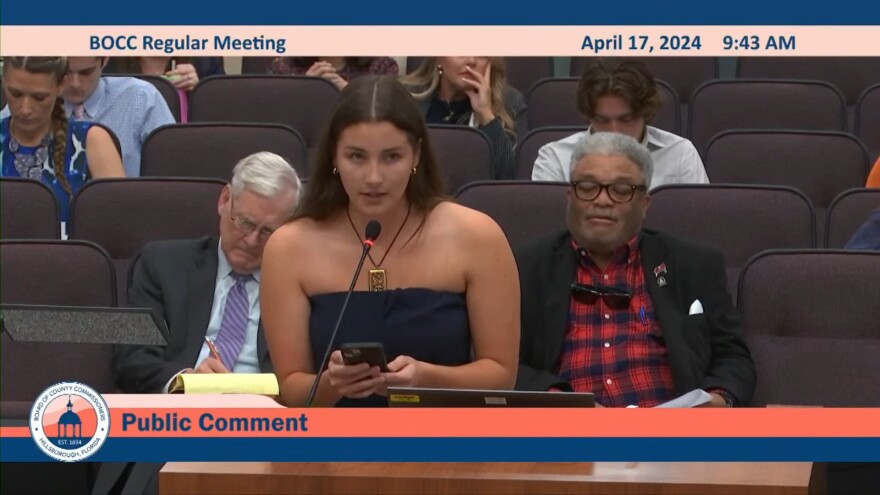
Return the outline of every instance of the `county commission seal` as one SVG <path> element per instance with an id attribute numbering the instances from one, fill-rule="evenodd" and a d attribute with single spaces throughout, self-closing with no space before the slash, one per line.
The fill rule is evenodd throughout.
<path id="1" fill-rule="evenodd" d="M 76 382 L 62 382 L 49 387 L 39 395 L 33 405 L 29 419 L 31 435 L 38 447 L 48 456 L 59 461 L 72 462 L 84 460 L 99 450 L 108 437 L 110 426 L 110 418 L 108 406 L 99 393 L 87 385 Z"/>

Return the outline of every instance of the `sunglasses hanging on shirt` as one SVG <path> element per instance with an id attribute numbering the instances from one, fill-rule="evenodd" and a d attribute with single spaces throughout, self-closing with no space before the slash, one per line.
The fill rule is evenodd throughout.
<path id="1" fill-rule="evenodd" d="M 590 305 L 595 304 L 597 300 L 601 298 L 604 303 L 611 309 L 618 310 L 627 309 L 633 296 L 632 291 L 614 287 L 587 285 L 574 282 L 571 286 L 572 296 L 581 303 Z"/>

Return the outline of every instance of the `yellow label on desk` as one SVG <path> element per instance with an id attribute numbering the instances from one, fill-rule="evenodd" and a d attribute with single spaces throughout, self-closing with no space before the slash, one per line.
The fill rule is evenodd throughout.
<path id="1" fill-rule="evenodd" d="M 418 395 L 389 394 L 389 401 L 392 402 L 418 403 L 421 401 Z"/>

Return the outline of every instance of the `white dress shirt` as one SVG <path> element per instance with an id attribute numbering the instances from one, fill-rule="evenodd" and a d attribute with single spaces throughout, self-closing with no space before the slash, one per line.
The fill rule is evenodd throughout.
<path id="1" fill-rule="evenodd" d="M 260 271 L 252 273 L 253 279 L 248 281 L 245 286 L 248 297 L 249 312 L 245 340 L 232 372 L 237 373 L 261 373 L 259 358 L 257 351 L 257 335 L 261 316 L 259 300 L 260 280 Z M 218 242 L 218 265 L 213 302 L 206 337 L 213 341 L 217 339 L 223 316 L 227 297 L 235 282 L 231 274 L 231 268 L 222 249 L 222 244 Z M 210 352 L 207 343 L 203 341 L 199 355 L 192 367 L 196 368 L 208 357 Z M 170 379 L 163 391 L 167 392 L 170 386 L 182 371 Z"/>
<path id="2" fill-rule="evenodd" d="M 654 167 L 651 183 L 652 189 L 665 184 L 691 184 L 710 183 L 698 151 L 690 141 L 675 134 L 650 126 L 646 126 L 646 132 L 642 143 L 650 151 Z M 571 159 L 577 142 L 592 131 L 588 129 L 555 142 L 544 145 L 540 149 L 532 171 L 532 181 L 555 181 L 566 182 L 570 181 Z"/>

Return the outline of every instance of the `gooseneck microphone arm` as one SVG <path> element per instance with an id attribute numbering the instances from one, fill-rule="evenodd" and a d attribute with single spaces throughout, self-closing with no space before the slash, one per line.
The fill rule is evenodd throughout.
<path id="1" fill-rule="evenodd" d="M 346 295 L 338 317 L 321 361 L 319 366 L 316 371 L 316 375 L 308 395 L 305 407 L 311 407 L 315 395 L 319 384 L 322 373 L 328 361 L 333 348 L 335 339 L 347 307 L 350 298 L 353 292 L 366 257 L 381 232 L 381 225 L 377 220 L 372 220 L 367 225 L 365 231 L 365 237 L 361 254 L 358 262 L 357 267 Z"/>

